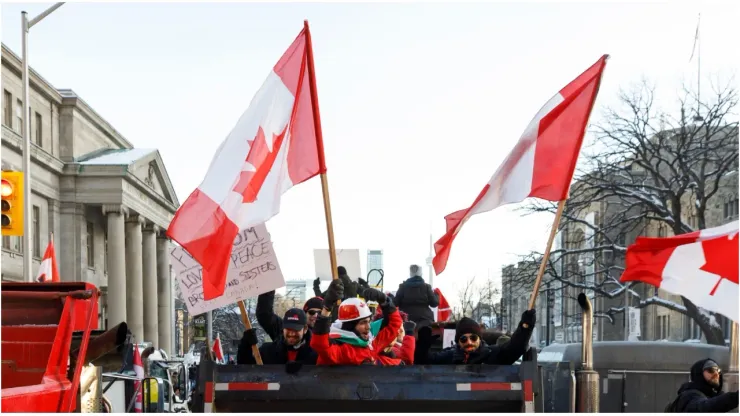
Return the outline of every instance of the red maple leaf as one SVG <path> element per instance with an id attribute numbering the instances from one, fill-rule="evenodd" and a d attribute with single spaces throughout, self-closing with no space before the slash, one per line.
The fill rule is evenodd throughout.
<path id="1" fill-rule="evenodd" d="M 250 163 L 257 171 L 241 171 L 239 179 L 233 190 L 242 195 L 243 202 L 248 203 L 254 202 L 264 182 L 274 163 L 283 140 L 287 127 L 278 135 L 273 134 L 272 149 L 272 153 L 267 145 L 264 132 L 261 125 L 254 139 L 247 141 L 250 145 L 250 150 L 246 158 L 246 162 Z"/>
<path id="2" fill-rule="evenodd" d="M 726 279 L 731 282 L 738 284 L 739 253 L 738 233 L 734 233 L 734 235 L 724 236 L 707 240 L 701 242 L 705 258 L 705 264 L 699 269 L 720 276 L 710 295 L 714 295 L 722 279 Z"/>

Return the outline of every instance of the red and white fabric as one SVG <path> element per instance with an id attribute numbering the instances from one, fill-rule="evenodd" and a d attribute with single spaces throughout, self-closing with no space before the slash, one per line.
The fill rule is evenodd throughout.
<path id="1" fill-rule="evenodd" d="M 667 238 L 654 238 L 640 237 L 627 249 L 625 270 L 620 278 L 620 282 L 638 281 L 646 283 L 674 294 L 684 296 L 698 306 L 710 311 L 721 314 L 737 323 L 740 314 L 738 310 L 738 221 L 721 226 Z"/>
<path id="2" fill-rule="evenodd" d="M 60 277 L 55 253 L 55 249 L 52 238 L 50 239 L 38 270 L 36 281 L 41 283 L 56 282 L 60 282 Z"/>
<path id="3" fill-rule="evenodd" d="M 454 239 L 464 223 L 473 215 L 490 211 L 505 204 L 520 202 L 529 197 L 535 197 L 556 202 L 566 199 L 589 118 L 591 113 L 608 56 L 604 55 L 593 65 L 562 89 L 544 105 L 529 124 L 519 141 L 477 197 L 471 206 L 445 216 L 447 233 L 434 244 L 435 255 L 432 263 L 437 275 L 445 269 Z"/>
<path id="4" fill-rule="evenodd" d="M 310 89 L 308 57 L 310 46 L 310 36 L 307 26 L 298 36 L 274 67 L 233 129 L 218 149 L 203 181 L 177 211 L 167 231 L 168 236 L 182 245 L 203 267 L 203 288 L 205 301 L 223 295 L 233 241 L 240 230 L 264 223 L 279 212 L 281 195 L 292 187 L 326 171 L 323 159 L 323 145 L 319 142 L 314 125 L 314 101 Z"/>
<path id="5" fill-rule="evenodd" d="M 439 288 L 435 288 L 434 293 L 438 295 L 439 301 L 438 307 L 432 308 L 435 315 L 435 322 L 445 322 L 449 320 L 452 314 L 452 310 L 448 302 L 444 296 Z"/>
<path id="6" fill-rule="evenodd" d="M 142 359 L 137 345 L 134 344 L 133 347 L 134 351 L 133 362 L 133 367 L 135 375 L 139 380 L 134 382 L 134 388 L 139 390 L 136 394 L 136 398 L 135 402 L 134 407 L 136 413 L 141 413 L 143 404 L 143 393 L 142 384 L 144 377 L 144 368 Z"/>
<path id="7" fill-rule="evenodd" d="M 225 363 L 223 351 L 220 338 L 220 334 L 217 334 L 217 336 L 213 343 L 213 347 L 212 349 L 216 359 L 218 363 Z"/>

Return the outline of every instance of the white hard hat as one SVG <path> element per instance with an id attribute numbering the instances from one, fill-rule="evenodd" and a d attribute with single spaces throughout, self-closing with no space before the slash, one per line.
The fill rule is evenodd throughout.
<path id="1" fill-rule="evenodd" d="M 363 319 L 372 316 L 372 313 L 366 302 L 358 298 L 349 298 L 342 302 L 339 307 L 337 322 L 343 323 Z"/>

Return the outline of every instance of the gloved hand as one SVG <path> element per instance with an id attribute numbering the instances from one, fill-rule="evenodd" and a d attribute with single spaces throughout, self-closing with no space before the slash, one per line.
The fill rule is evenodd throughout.
<path id="1" fill-rule="evenodd" d="M 403 323 L 403 328 L 406 335 L 414 336 L 414 331 L 416 327 L 416 323 L 411 321 L 408 321 Z"/>
<path id="2" fill-rule="evenodd" d="M 536 311 L 535 309 L 531 309 L 524 312 L 523 312 L 520 323 L 520 326 L 524 326 L 527 328 L 534 328 L 534 326 L 536 322 Z"/>
<path id="3" fill-rule="evenodd" d="M 362 297 L 367 301 L 372 301 L 376 302 L 381 305 L 385 303 L 387 299 L 386 295 L 381 291 L 371 288 L 366 288 L 362 293 Z"/>
<path id="4" fill-rule="evenodd" d="M 255 329 L 244 330 L 243 336 L 240 342 L 241 345 L 244 346 L 251 348 L 253 346 L 258 344 L 258 340 Z"/>
<path id="5" fill-rule="evenodd" d="M 361 278 L 358 278 L 358 283 L 360 288 L 368 289 L 369 287 L 369 286 L 368 282 Z"/>
<path id="6" fill-rule="evenodd" d="M 342 300 L 344 293 L 344 285 L 340 279 L 334 279 L 329 286 L 324 299 L 324 306 L 328 309 L 332 309 L 336 305 L 337 301 Z"/>
<path id="7" fill-rule="evenodd" d="M 320 289 L 320 284 L 321 280 L 318 276 L 313 282 L 313 288 L 318 289 Z"/>
<path id="8" fill-rule="evenodd" d="M 303 364 L 301 362 L 293 361 L 288 361 L 286 364 L 286 372 L 289 374 L 294 374 L 298 373 L 300 369 L 301 369 Z"/>

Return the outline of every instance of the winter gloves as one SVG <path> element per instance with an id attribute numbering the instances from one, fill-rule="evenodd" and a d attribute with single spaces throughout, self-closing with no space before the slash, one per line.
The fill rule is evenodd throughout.
<path id="1" fill-rule="evenodd" d="M 331 310 L 337 303 L 337 302 L 342 300 L 344 295 L 344 285 L 340 279 L 334 279 L 329 286 L 324 299 L 324 308 Z"/>
<path id="2" fill-rule="evenodd" d="M 523 327 L 525 323 L 526 324 L 526 328 L 531 329 L 533 329 L 536 322 L 536 311 L 535 309 L 531 309 L 524 312 L 523 312 L 520 323 L 520 327 Z"/>
<path id="3" fill-rule="evenodd" d="M 258 345 L 258 339 L 256 333 L 254 329 L 244 330 L 243 336 L 240 342 L 241 346 L 245 347 L 250 348 L 254 345 Z"/>
<path id="4" fill-rule="evenodd" d="M 366 288 L 361 290 L 360 296 L 369 302 L 372 301 L 376 302 L 381 305 L 385 303 L 387 298 L 385 294 L 381 291 L 371 288 Z"/>
<path id="5" fill-rule="evenodd" d="M 361 278 L 358 278 L 358 284 L 360 289 L 357 290 L 367 289 L 370 288 L 368 282 Z"/>

